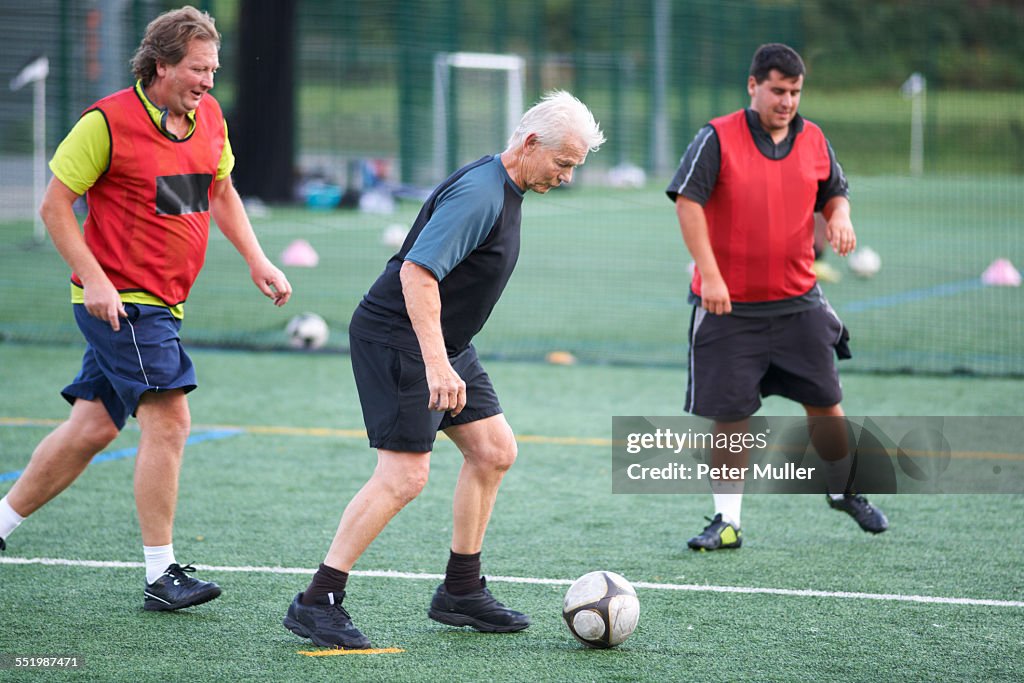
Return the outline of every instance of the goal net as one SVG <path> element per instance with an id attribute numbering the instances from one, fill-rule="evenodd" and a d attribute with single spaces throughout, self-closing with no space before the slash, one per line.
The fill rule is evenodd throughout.
<path id="1" fill-rule="evenodd" d="M 501 152 L 524 110 L 523 100 L 525 60 L 517 55 L 463 52 L 437 53 L 434 60 L 433 99 L 433 174 L 439 181 L 460 166 L 489 152 Z"/>

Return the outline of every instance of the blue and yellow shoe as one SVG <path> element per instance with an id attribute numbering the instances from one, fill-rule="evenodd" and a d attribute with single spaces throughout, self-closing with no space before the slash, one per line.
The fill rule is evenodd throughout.
<path id="1" fill-rule="evenodd" d="M 690 549 L 697 551 L 709 551 L 721 549 L 736 549 L 742 546 L 742 530 L 723 520 L 721 513 L 715 515 L 714 519 L 706 518 L 710 523 L 700 534 L 690 539 L 687 544 Z"/>

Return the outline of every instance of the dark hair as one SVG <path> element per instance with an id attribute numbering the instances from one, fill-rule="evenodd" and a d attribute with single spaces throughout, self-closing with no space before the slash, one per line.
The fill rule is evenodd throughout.
<path id="1" fill-rule="evenodd" d="M 161 62 L 172 65 L 178 64 L 187 54 L 190 42 L 194 39 L 210 41 L 220 46 L 220 35 L 215 28 L 214 20 L 208 13 L 200 11 L 191 6 L 185 6 L 179 9 L 163 13 L 150 22 L 143 38 L 131 61 L 131 65 L 135 76 L 147 87 L 156 76 L 156 63 Z"/>
<path id="2" fill-rule="evenodd" d="M 778 71 L 788 78 L 795 78 L 806 73 L 804 64 L 799 54 L 789 46 L 779 43 L 762 44 L 754 54 L 750 68 L 750 76 L 754 77 L 756 82 L 760 83 L 767 79 L 773 69 Z"/>

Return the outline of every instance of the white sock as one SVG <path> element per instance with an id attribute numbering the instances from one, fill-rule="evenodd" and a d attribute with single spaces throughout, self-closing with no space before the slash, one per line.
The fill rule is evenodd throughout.
<path id="1" fill-rule="evenodd" d="M 146 579 L 148 585 L 157 580 L 167 569 L 172 564 L 176 563 L 173 547 L 173 543 L 162 546 L 143 546 L 146 569 Z"/>
<path id="2" fill-rule="evenodd" d="M 718 485 L 714 485 L 713 497 L 716 514 L 721 514 L 723 520 L 738 529 L 740 528 L 743 482 Z"/>
<path id="3" fill-rule="evenodd" d="M 6 539 L 14 529 L 16 529 L 25 518 L 18 514 L 10 505 L 7 501 L 6 494 L 0 501 L 0 538 Z"/>
<path id="4" fill-rule="evenodd" d="M 825 472 L 825 480 L 828 491 L 833 500 L 838 500 L 842 498 L 848 487 L 853 463 L 853 458 L 848 452 L 847 455 L 836 461 L 822 460 Z"/>

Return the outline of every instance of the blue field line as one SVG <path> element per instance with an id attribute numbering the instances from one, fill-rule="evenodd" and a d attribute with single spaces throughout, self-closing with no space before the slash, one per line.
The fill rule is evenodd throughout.
<path id="1" fill-rule="evenodd" d="M 242 434 L 245 430 L 237 429 L 225 429 L 203 432 L 190 435 L 186 441 L 186 445 L 193 445 L 207 441 L 223 439 Z M 92 463 L 104 462 L 133 457 L 137 454 L 137 446 L 98 454 L 93 458 Z M 22 474 L 23 470 L 17 470 L 0 473 L 0 482 L 11 481 L 15 480 Z"/>
<path id="2" fill-rule="evenodd" d="M 885 308 L 898 305 L 937 297 L 948 296 L 980 288 L 984 285 L 978 277 L 955 282 L 945 283 L 924 288 L 911 290 L 867 300 L 857 301 L 840 306 L 841 311 L 855 313 L 873 309 Z"/>

